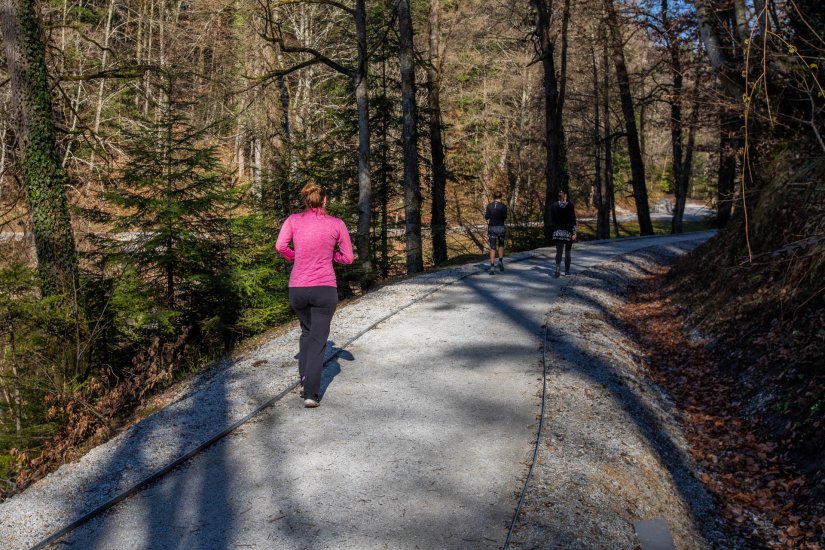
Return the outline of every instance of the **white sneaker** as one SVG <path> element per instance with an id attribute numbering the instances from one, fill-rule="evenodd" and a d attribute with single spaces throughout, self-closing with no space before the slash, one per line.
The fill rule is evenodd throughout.
<path id="1" fill-rule="evenodd" d="M 319 402 L 313 399 L 309 398 L 308 398 L 304 400 L 304 407 L 307 408 L 314 408 L 319 406 Z"/>

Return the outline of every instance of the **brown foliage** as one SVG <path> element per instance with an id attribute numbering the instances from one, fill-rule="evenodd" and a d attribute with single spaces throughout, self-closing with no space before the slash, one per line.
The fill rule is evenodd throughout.
<path id="1" fill-rule="evenodd" d="M 61 464 L 75 459 L 91 446 L 99 444 L 115 434 L 118 425 L 128 419 L 128 415 L 143 403 L 157 389 L 166 386 L 188 355 L 191 330 L 187 327 L 181 330 L 175 338 L 167 341 L 155 336 L 147 349 L 134 356 L 131 369 L 118 378 L 110 369 L 99 379 L 92 380 L 81 389 L 67 396 L 52 394 L 46 397 L 52 415 L 65 415 L 65 427 L 45 447 L 42 453 L 32 458 L 25 455 L 18 456 L 21 466 L 17 479 L 17 490 L 22 490 L 31 483 L 41 478 Z"/>
<path id="2" fill-rule="evenodd" d="M 671 393 L 683 415 L 683 421 L 692 456 L 702 472 L 700 478 L 718 500 L 722 513 L 729 521 L 730 528 L 758 547 L 821 549 L 825 546 L 825 503 L 816 488 L 821 481 L 818 476 L 803 474 L 788 454 L 789 445 L 787 439 L 776 439 L 767 424 L 770 415 L 749 403 L 740 373 L 744 370 L 735 353 L 722 360 L 705 339 L 685 336 L 685 312 L 674 298 L 673 284 L 663 284 L 664 272 L 647 280 L 632 293 L 627 307 L 620 314 L 649 354 L 649 371 L 654 379 Z M 804 400 L 811 388 L 825 385 L 825 375 L 788 389 L 791 395 Z M 762 379 L 761 383 L 766 386 L 776 381 Z"/>

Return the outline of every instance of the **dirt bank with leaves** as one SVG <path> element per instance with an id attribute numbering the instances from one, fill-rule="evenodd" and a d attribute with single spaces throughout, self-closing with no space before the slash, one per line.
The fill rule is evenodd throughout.
<path id="1" fill-rule="evenodd" d="M 806 548 L 815 549 L 825 546 L 825 504 L 819 496 L 822 477 L 798 467 L 810 458 L 793 453 L 793 448 L 769 429 L 776 416 L 770 405 L 768 392 L 793 391 L 803 398 L 811 389 L 807 386 L 793 388 L 786 382 L 784 387 L 764 384 L 778 381 L 770 378 L 759 381 L 748 377 L 741 358 L 750 354 L 745 348 L 730 349 L 723 353 L 686 322 L 686 308 L 681 304 L 673 276 L 668 277 L 668 269 L 663 268 L 653 273 L 634 288 L 625 305 L 615 312 L 625 321 L 644 351 L 646 370 L 675 400 L 689 445 L 690 456 L 698 464 L 701 481 L 721 504 L 721 511 L 737 534 L 756 547 Z M 754 396 L 762 399 L 761 403 L 754 402 Z M 790 425 L 787 432 L 796 433 Z"/>

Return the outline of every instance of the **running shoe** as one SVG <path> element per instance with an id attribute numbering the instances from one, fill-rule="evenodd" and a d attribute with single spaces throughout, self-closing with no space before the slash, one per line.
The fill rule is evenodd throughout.
<path id="1" fill-rule="evenodd" d="M 503 259 L 499 259 L 498 262 L 498 266 L 500 271 L 503 272 L 504 270 L 504 268 Z"/>
<path id="2" fill-rule="evenodd" d="M 494 265 L 491 265 L 489 269 L 489 273 L 490 275 L 494 275 L 495 273 L 494 269 Z"/>
<path id="3" fill-rule="evenodd" d="M 554 274 L 554 278 L 559 278 L 560 276 L 560 269 L 557 267 L 555 270 Z"/>
<path id="4" fill-rule="evenodd" d="M 304 407 L 307 408 L 314 408 L 319 406 L 319 402 L 317 400 L 310 398 L 308 398 L 304 400 Z"/>

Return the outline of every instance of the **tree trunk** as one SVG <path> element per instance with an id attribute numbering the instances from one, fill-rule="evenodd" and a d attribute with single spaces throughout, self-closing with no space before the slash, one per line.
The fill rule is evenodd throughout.
<path id="1" fill-rule="evenodd" d="M 12 98 L 13 112 L 17 113 L 18 139 L 20 146 L 22 172 L 30 209 L 39 270 L 41 275 L 43 293 L 49 295 L 71 292 L 77 288 L 78 263 L 65 188 L 67 177 L 61 166 L 57 150 L 54 117 L 43 44 L 35 3 L 27 0 L 1 0 L 0 5 L 0 28 L 4 39 Z"/>
<path id="2" fill-rule="evenodd" d="M 446 238 L 446 185 L 447 177 L 442 135 L 440 96 L 441 76 L 441 60 L 439 40 L 440 24 L 439 20 L 440 0 L 430 0 L 429 11 L 429 48 L 430 62 L 427 70 L 429 94 L 429 122 L 433 179 L 432 184 L 432 196 L 431 223 L 433 254 L 433 262 L 437 265 L 447 262 L 448 256 Z"/>
<path id="3" fill-rule="evenodd" d="M 670 97 L 670 121 L 672 160 L 672 168 L 675 190 L 675 205 L 671 227 L 671 234 L 678 234 L 683 232 L 683 216 L 686 197 L 686 182 L 682 176 L 682 159 L 683 155 L 682 142 L 682 104 L 683 82 L 680 49 L 680 42 L 675 29 L 669 18 L 667 0 L 662 0 L 661 4 L 662 14 L 662 21 L 670 57 L 670 67 L 672 82 L 672 91 Z"/>
<path id="4" fill-rule="evenodd" d="M 688 139 L 685 148 L 681 174 L 683 181 L 683 187 L 685 191 L 685 198 L 680 207 L 677 203 L 677 208 L 681 208 L 681 216 L 683 216 L 685 207 L 686 199 L 689 193 L 690 187 L 690 181 L 692 176 L 693 160 L 698 122 L 699 107 L 694 100 L 690 118 L 688 122 Z"/>
<path id="5" fill-rule="evenodd" d="M 564 124 L 564 109 L 567 89 L 569 28 L 570 14 L 570 0 L 564 0 L 563 7 L 561 34 L 561 44 L 559 60 L 560 64 L 560 69 L 558 81 L 559 92 L 556 107 L 556 118 L 555 127 L 557 131 L 557 137 L 555 141 L 557 149 L 558 169 L 558 188 L 569 192 L 569 179 L 565 131 Z"/>
<path id="6" fill-rule="evenodd" d="M 605 140 L 604 144 L 605 152 L 605 179 L 606 199 L 608 202 L 609 210 L 612 214 L 615 236 L 619 238 L 619 228 L 616 214 L 615 203 L 614 174 L 612 152 L 612 129 L 610 107 L 610 80 L 608 46 L 606 39 L 602 41 L 603 45 L 603 72 L 602 70 L 604 85 L 603 98 L 604 126 Z"/>
<path id="7" fill-rule="evenodd" d="M 423 257 L 421 235 L 421 195 L 419 185 L 419 177 L 417 143 L 418 139 L 417 126 L 413 31 L 409 0 L 398 0 L 397 8 L 399 23 L 400 50 L 399 55 L 401 78 L 403 133 L 402 137 L 404 164 L 404 194 L 406 234 L 406 263 L 407 273 L 411 274 L 423 271 Z"/>
<path id="8" fill-rule="evenodd" d="M 598 68 L 595 51 L 595 46 L 591 44 L 591 49 L 593 84 L 593 103 L 594 121 L 593 130 L 594 152 L 594 200 L 597 211 L 596 234 L 597 239 L 609 238 L 609 216 L 610 210 L 605 181 L 602 177 L 601 158 L 602 151 L 601 138 L 601 124 L 600 115 L 601 111 L 600 96 L 600 89 L 598 73 Z M 595 44 L 595 38 L 592 43 Z"/>
<path id="9" fill-rule="evenodd" d="M 726 45 L 716 23 L 718 18 L 713 5 L 714 0 L 694 0 L 695 4 L 701 37 L 707 54 L 712 66 L 722 85 L 730 97 L 738 103 L 741 99 L 744 90 L 740 78 L 736 76 L 737 68 L 731 62 L 730 48 Z M 741 74 L 741 66 L 738 73 Z"/>
<path id="10" fill-rule="evenodd" d="M 259 130 L 256 128 L 253 132 L 251 147 L 252 147 L 252 168 L 253 190 L 256 201 L 260 202 L 262 199 L 262 146 L 261 139 L 259 135 Z"/>
<path id="11" fill-rule="evenodd" d="M 389 209 L 388 176 L 390 171 L 388 154 L 389 150 L 390 111 L 388 97 L 388 85 L 386 71 L 386 62 L 387 56 L 382 50 L 381 77 L 382 100 L 378 107 L 378 114 L 380 122 L 380 134 L 381 138 L 379 151 L 380 163 L 381 230 L 380 243 L 380 269 L 382 278 L 386 279 L 389 275 L 389 242 L 388 237 L 389 225 L 388 221 Z"/>
<path id="12" fill-rule="evenodd" d="M 545 193 L 543 225 L 545 243 L 549 244 L 552 240 L 552 222 L 550 218 L 551 206 L 556 199 L 561 188 L 559 180 L 559 131 L 557 126 L 558 118 L 558 83 L 555 70 L 554 51 L 554 45 L 550 37 L 550 13 L 545 0 L 530 0 L 536 12 L 536 28 L 535 33 L 538 44 L 538 51 L 542 61 L 543 71 L 545 118 L 545 146 L 546 154 L 545 177 Z"/>
<path id="13" fill-rule="evenodd" d="M 733 11 L 737 40 L 740 51 L 743 51 L 749 47 L 750 35 L 750 27 L 747 20 L 748 17 L 745 5 L 744 0 L 733 0 Z"/>
<path id="14" fill-rule="evenodd" d="M 620 98 L 625 122 L 632 177 L 633 191 L 641 235 L 653 235 L 653 228 L 650 217 L 644 166 L 640 148 L 633 101 L 625 58 L 622 37 L 620 33 L 618 18 L 612 0 L 604 0 L 605 7 L 607 12 L 607 22 L 610 33 L 610 40 L 619 89 Z"/>
<path id="15" fill-rule="evenodd" d="M 717 212 L 716 223 L 718 227 L 724 227 L 730 220 L 732 213 L 736 174 L 738 139 L 738 135 L 740 131 L 739 113 L 722 106 L 720 116 L 719 162 L 717 182 Z"/>
<path id="16" fill-rule="evenodd" d="M 689 190 L 692 173 L 693 156 L 695 148 L 695 142 L 698 123 L 698 117 L 700 109 L 698 102 L 699 87 L 697 74 L 697 81 L 694 85 L 691 113 L 688 122 L 688 136 L 687 143 L 684 148 L 683 157 L 677 182 L 677 188 L 679 191 L 674 209 L 674 220 L 679 219 L 680 230 L 682 226 L 685 208 Z"/>
<path id="17" fill-rule="evenodd" d="M 111 27 L 114 10 L 115 0 L 110 0 L 108 8 L 105 30 L 103 47 L 103 51 L 101 55 L 101 65 L 100 70 L 104 72 L 107 67 L 107 59 L 111 34 Z M 104 91 L 106 79 L 102 77 L 98 83 L 97 104 L 96 102 L 95 116 L 93 126 L 93 138 L 99 141 L 98 135 L 101 121 L 101 117 L 104 101 Z M 96 148 L 91 150 L 90 163 L 90 167 L 94 169 Z"/>
<path id="18" fill-rule="evenodd" d="M 715 73 L 730 100 L 730 104 L 720 107 L 720 135 L 719 162 L 717 186 L 717 225 L 724 228 L 732 214 L 734 186 L 736 175 L 736 159 L 739 155 L 742 143 L 740 118 L 738 110 L 744 91 L 744 85 L 741 75 L 743 68 L 740 62 L 734 61 L 730 39 L 721 32 L 717 23 L 717 17 L 713 0 L 695 0 L 696 7 L 702 41 Z"/>
<path id="19" fill-rule="evenodd" d="M 358 52 L 357 67 L 354 75 L 358 122 L 359 149 L 357 170 L 359 195 L 358 200 L 358 216 L 356 242 L 359 264 L 364 273 L 363 287 L 370 285 L 374 276 L 374 270 L 370 239 L 372 200 L 370 153 L 370 132 L 368 100 L 369 91 L 368 87 L 367 32 L 367 20 L 365 4 L 365 0 L 355 0 L 355 22 Z"/>
<path id="20" fill-rule="evenodd" d="M 245 176 L 245 146 L 243 138 L 244 129 L 241 118 L 238 113 L 236 120 L 235 146 L 236 168 L 236 177 L 241 181 Z M 239 111 L 240 109 L 240 99 L 239 101 Z"/>

